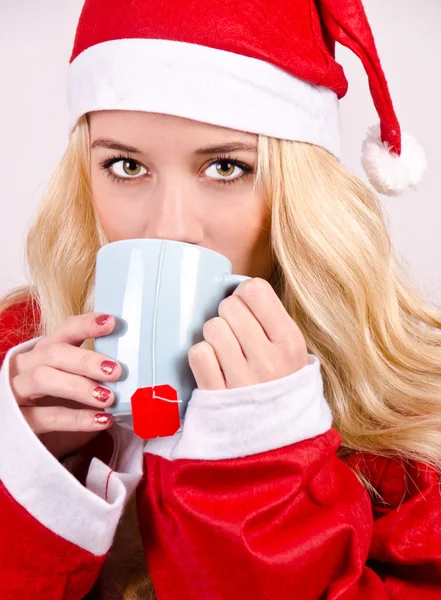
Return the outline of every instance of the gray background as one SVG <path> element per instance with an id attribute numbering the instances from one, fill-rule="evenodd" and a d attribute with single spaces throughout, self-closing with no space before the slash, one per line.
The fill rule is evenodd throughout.
<path id="1" fill-rule="evenodd" d="M 76 23 L 83 0 L 16 0 L 12 3 L 0 0 L 0 187 L 1 216 L 0 221 L 0 294 L 25 281 L 23 262 L 23 244 L 30 217 L 66 145 L 68 120 L 65 83 Z M 440 120 L 438 116 L 441 68 L 441 2 L 437 0 L 365 0 L 365 7 L 373 29 L 376 42 L 402 128 L 416 136 L 426 149 L 430 169 L 416 191 L 411 191 L 397 198 L 381 197 L 395 247 L 408 264 L 417 286 L 433 300 L 441 304 L 441 238 L 439 230 L 441 222 L 440 194 L 437 181 L 439 154 L 437 143 L 441 133 Z M 360 161 L 360 148 L 368 126 L 378 121 L 370 95 L 364 70 L 358 58 L 347 49 L 337 46 L 337 59 L 344 67 L 349 83 L 349 92 L 340 103 L 341 111 L 343 162 L 365 180 Z"/>

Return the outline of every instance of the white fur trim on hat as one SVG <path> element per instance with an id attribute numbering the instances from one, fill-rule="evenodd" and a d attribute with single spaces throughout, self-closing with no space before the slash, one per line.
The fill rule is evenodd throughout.
<path id="1" fill-rule="evenodd" d="M 337 95 L 330 89 L 308 83 L 265 61 L 223 50 L 190 43 L 157 39 L 119 39 L 93 45 L 77 56 L 70 65 L 68 76 L 68 96 L 70 111 L 70 128 L 73 128 L 79 117 L 90 111 L 107 110 L 135 110 L 174 115 L 229 128 L 284 139 L 308 142 L 323 147 L 336 156 L 340 155 L 339 111 Z"/>
<path id="2" fill-rule="evenodd" d="M 382 142 L 380 135 L 380 125 L 377 124 L 369 128 L 367 138 L 363 141 L 361 162 L 370 182 L 377 191 L 388 196 L 394 196 L 418 184 L 427 168 L 427 161 L 424 149 L 413 136 L 402 132 L 402 144 L 401 155 L 390 153 L 388 144 Z"/>

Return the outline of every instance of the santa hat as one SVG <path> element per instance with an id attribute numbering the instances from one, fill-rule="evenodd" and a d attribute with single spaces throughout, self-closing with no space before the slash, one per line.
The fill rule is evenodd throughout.
<path id="1" fill-rule="evenodd" d="M 424 151 L 414 138 L 401 132 L 367 18 L 361 0 L 258 0 L 211 2 L 204 0 L 131 0 L 86 0 L 79 21 L 68 76 L 68 94 L 72 129 L 80 116 L 90 111 L 111 109 L 146 111 L 174 115 L 248 132 L 319 145 L 339 158 L 340 152 L 339 112 L 338 100 L 346 94 L 348 85 L 343 69 L 335 60 L 335 41 L 353 50 L 361 60 L 368 76 L 371 93 L 379 118 L 379 124 L 371 128 L 363 144 L 362 163 L 372 185 L 381 193 L 395 195 L 419 182 L 427 166 Z"/>

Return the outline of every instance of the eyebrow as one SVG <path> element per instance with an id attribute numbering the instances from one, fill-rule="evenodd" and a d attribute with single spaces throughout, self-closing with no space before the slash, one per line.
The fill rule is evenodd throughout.
<path id="1" fill-rule="evenodd" d="M 194 154 L 200 155 L 225 153 L 241 151 L 248 152 L 257 152 L 257 145 L 253 145 L 245 143 L 239 142 L 233 142 L 231 143 L 221 144 L 216 146 L 208 147 L 196 150 Z"/>
<path id="2" fill-rule="evenodd" d="M 216 154 L 242 151 L 247 152 L 257 152 L 257 145 L 253 145 L 241 142 L 233 142 L 199 149 L 194 152 L 197 155 Z M 112 139 L 100 138 L 92 143 L 91 148 L 93 149 L 98 147 L 136 154 L 142 154 L 143 151 L 132 146 L 127 145 Z"/>
<path id="3" fill-rule="evenodd" d="M 136 148 L 116 141 L 111 139 L 99 138 L 92 143 L 91 148 L 93 149 L 99 147 L 108 149 L 119 150 L 119 151 L 142 154 L 142 151 Z"/>

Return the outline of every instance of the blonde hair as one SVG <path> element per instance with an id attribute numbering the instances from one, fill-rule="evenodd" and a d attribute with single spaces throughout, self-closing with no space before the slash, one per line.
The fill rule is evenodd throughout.
<path id="1" fill-rule="evenodd" d="M 334 415 L 334 425 L 344 438 L 340 453 L 343 458 L 355 450 L 408 459 L 415 459 L 441 468 L 441 376 L 441 312 L 413 287 L 404 264 L 392 249 L 389 233 L 378 198 L 367 186 L 324 149 L 308 144 L 259 136 L 257 180 L 267 198 L 271 214 L 271 245 L 279 293 L 284 305 L 303 333 L 309 352 L 317 355 L 321 362 L 325 393 Z M 50 184 L 27 241 L 27 254 L 33 285 L 30 292 L 42 310 L 41 333 L 51 333 L 69 315 L 82 313 L 92 297 L 95 255 L 99 247 L 108 241 L 93 208 L 89 177 L 90 144 L 87 118 L 83 117 L 73 132 L 67 150 Z M 126 587 L 126 600 L 138 598 L 133 576 Z"/>

